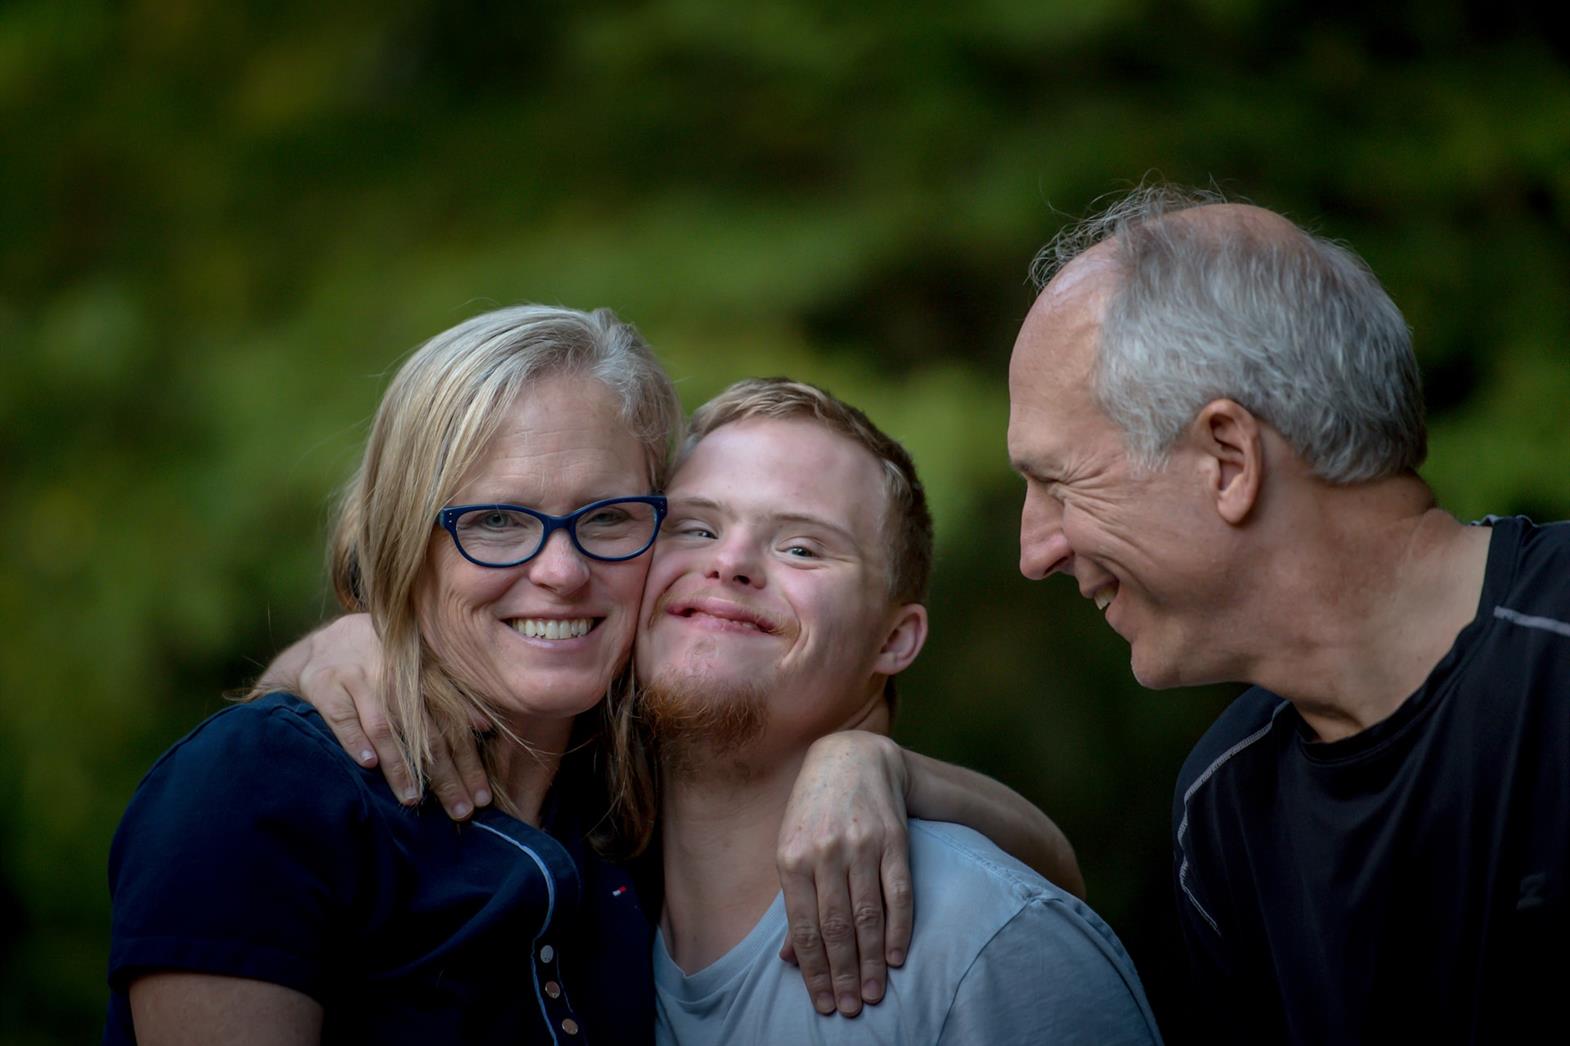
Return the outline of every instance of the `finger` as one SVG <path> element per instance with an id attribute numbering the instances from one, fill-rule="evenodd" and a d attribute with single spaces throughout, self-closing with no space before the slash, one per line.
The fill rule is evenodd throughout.
<path id="1" fill-rule="evenodd" d="M 451 752 L 458 776 L 464 788 L 472 798 L 474 808 L 488 805 L 492 800 L 488 779 L 481 756 L 479 739 L 471 735 L 459 741 L 455 749 Z"/>
<path id="2" fill-rule="evenodd" d="M 819 916 L 818 929 L 828 961 L 836 1005 L 840 1013 L 846 1016 L 855 1016 L 861 1010 L 860 967 L 857 952 L 857 942 L 847 877 L 843 874 L 817 877 Z"/>
<path id="3" fill-rule="evenodd" d="M 788 869 L 781 865 L 781 882 L 787 915 L 789 945 L 793 950 L 801 974 L 814 1007 L 820 1014 L 829 1015 L 836 1012 L 832 981 L 818 926 L 819 914 L 817 892 L 810 874 Z"/>
<path id="4" fill-rule="evenodd" d="M 449 817 L 456 821 L 466 820 L 472 813 L 474 808 L 473 799 L 458 769 L 451 750 L 445 739 L 438 734 L 432 739 L 432 757 L 429 773 L 429 785 Z"/>
<path id="5" fill-rule="evenodd" d="M 902 965 L 908 950 L 913 929 L 913 891 L 907 846 L 892 847 L 885 853 L 881 873 L 882 892 L 885 909 L 885 956 L 889 966 L 898 967 Z"/>
<path id="6" fill-rule="evenodd" d="M 304 695 L 315 705 L 344 750 L 362 766 L 369 768 L 378 765 L 379 758 L 372 743 L 363 729 L 349 692 L 342 687 L 334 685 L 327 694 L 315 695 L 308 693 Z M 302 679 L 301 690 L 309 690 Z"/>
<path id="7" fill-rule="evenodd" d="M 878 868 L 857 861 L 851 866 L 848 877 L 851 909 L 859 964 L 858 996 L 865 1003 L 876 1003 L 882 999 L 887 971 L 885 961 L 885 929 L 884 902 Z"/>
<path id="8" fill-rule="evenodd" d="M 405 805 L 413 805 L 419 801 L 419 791 L 415 785 L 413 773 L 397 743 L 389 720 L 382 710 L 371 704 L 359 709 L 360 723 L 376 753 L 385 779 L 392 790 Z"/>

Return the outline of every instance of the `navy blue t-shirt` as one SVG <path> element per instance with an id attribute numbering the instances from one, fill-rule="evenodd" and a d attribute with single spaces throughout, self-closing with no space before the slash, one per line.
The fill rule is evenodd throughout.
<path id="1" fill-rule="evenodd" d="M 413 810 L 399 804 L 378 771 L 359 767 L 343 752 L 318 714 L 293 695 L 275 694 L 216 713 L 166 753 L 142 781 L 114 838 L 110 863 L 113 920 L 107 1043 L 134 1043 L 126 989 L 140 972 L 174 970 L 258 979 L 302 991 L 324 1006 L 324 1042 L 520 1043 L 641 1042 L 652 1037 L 651 929 L 629 876 L 586 850 L 570 781 L 560 777 L 543 821 L 551 834 L 488 808 L 463 825 L 452 823 L 433 800 Z"/>
<path id="2" fill-rule="evenodd" d="M 1182 769 L 1174 804 L 1174 862 L 1179 916 L 1195 977 L 1192 1009 L 1206 1041 L 1335 1043 L 1543 1041 L 1541 1029 L 1561 1024 L 1570 932 L 1570 522 L 1536 527 L 1524 518 L 1495 518 L 1478 612 L 1423 684 L 1387 719 L 1340 741 L 1318 742 L 1289 702 L 1258 687 L 1243 694 L 1205 734 Z"/>

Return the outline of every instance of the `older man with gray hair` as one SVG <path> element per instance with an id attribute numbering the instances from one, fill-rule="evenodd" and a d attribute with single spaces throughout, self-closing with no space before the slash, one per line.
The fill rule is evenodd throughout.
<path id="1" fill-rule="evenodd" d="M 1570 903 L 1570 526 L 1494 517 L 1466 526 L 1441 510 L 1417 470 L 1427 451 L 1419 376 L 1404 318 L 1358 257 L 1264 209 L 1158 187 L 1142 189 L 1059 237 L 1037 259 L 1040 293 L 1018 336 L 1010 368 L 1010 456 L 1028 484 L 1021 526 L 1021 570 L 1032 579 L 1067 573 L 1130 646 L 1135 678 L 1152 688 L 1230 681 L 1253 684 L 1203 736 L 1182 769 L 1174 801 L 1174 869 L 1180 916 L 1207 1036 L 1254 1042 L 1505 1041 L 1556 1011 Z"/>

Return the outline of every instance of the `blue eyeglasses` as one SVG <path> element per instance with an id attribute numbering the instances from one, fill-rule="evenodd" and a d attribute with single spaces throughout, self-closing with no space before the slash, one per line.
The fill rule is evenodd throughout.
<path id="1" fill-rule="evenodd" d="M 463 505 L 443 508 L 435 522 L 450 534 L 458 551 L 466 560 L 483 567 L 505 568 L 522 564 L 537 556 L 556 529 L 566 529 L 576 549 L 590 559 L 613 562 L 636 558 L 652 546 L 668 509 L 665 496 L 650 495 L 605 499 L 590 503 L 565 516 L 554 516 L 521 506 L 502 504 Z"/>

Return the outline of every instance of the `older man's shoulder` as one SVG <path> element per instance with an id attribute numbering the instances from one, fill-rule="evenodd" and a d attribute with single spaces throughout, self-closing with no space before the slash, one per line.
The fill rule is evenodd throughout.
<path id="1" fill-rule="evenodd" d="M 1198 789 L 1207 784 L 1215 774 L 1226 768 L 1235 771 L 1238 765 L 1263 756 L 1269 748 L 1263 742 L 1294 721 L 1289 702 L 1285 698 L 1261 687 L 1251 687 L 1238 696 L 1209 727 L 1192 748 L 1179 774 L 1174 802 L 1180 807 Z"/>
<path id="2" fill-rule="evenodd" d="M 1558 619 L 1570 605 L 1570 531 L 1570 521 L 1537 524 L 1522 516 L 1504 517 L 1490 516 L 1479 522 L 1493 528 L 1494 536 L 1490 552 L 1486 599 L 1490 597 L 1506 609 L 1502 612 L 1496 610 L 1494 615 L 1507 618 L 1512 614 L 1549 614 Z"/>

